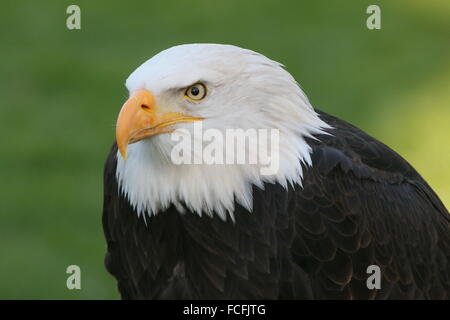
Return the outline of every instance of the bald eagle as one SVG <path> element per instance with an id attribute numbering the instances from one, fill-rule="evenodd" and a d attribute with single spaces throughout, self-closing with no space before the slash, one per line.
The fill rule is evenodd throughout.
<path id="1" fill-rule="evenodd" d="M 104 170 L 104 195 L 103 226 L 107 244 L 105 267 L 116 278 L 122 299 L 445 299 L 450 299 L 450 216 L 443 204 L 427 183 L 408 162 L 388 147 L 349 123 L 313 108 L 298 84 L 282 65 L 256 52 L 229 45 L 207 44 L 187 44 L 173 47 L 159 53 L 137 68 L 125 82 L 130 95 L 118 115 L 115 142 L 107 158 Z M 279 166 L 275 174 L 261 175 L 260 163 L 226 164 L 175 164 L 170 156 L 175 144 L 170 134 L 179 129 L 191 132 L 197 123 L 216 130 L 262 128 L 277 129 L 279 133 Z M 379 286 L 368 286 L 371 265 L 379 268 Z"/>

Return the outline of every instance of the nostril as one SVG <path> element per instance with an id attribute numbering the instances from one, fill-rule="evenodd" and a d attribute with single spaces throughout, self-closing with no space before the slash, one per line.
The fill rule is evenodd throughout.
<path id="1" fill-rule="evenodd" d="M 141 107 L 143 110 L 150 110 L 150 107 L 144 104 L 142 104 Z"/>

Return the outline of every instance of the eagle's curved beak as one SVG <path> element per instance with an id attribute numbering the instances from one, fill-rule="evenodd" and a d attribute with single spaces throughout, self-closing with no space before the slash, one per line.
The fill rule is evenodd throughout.
<path id="1" fill-rule="evenodd" d="M 133 143 L 154 135 L 162 133 L 168 133 L 174 131 L 168 127 L 176 123 L 183 122 L 191 122 L 201 120 L 204 118 L 187 116 L 177 112 L 161 112 L 156 105 L 152 93 L 144 89 L 141 89 L 130 96 L 123 106 L 118 117 L 116 129 L 116 140 L 119 151 L 125 160 L 127 156 L 127 145 Z"/>

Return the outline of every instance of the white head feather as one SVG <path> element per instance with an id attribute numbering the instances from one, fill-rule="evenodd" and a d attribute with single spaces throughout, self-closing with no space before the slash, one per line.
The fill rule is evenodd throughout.
<path id="1" fill-rule="evenodd" d="M 156 104 L 168 111 L 178 111 L 191 116 L 203 117 L 202 125 L 204 129 L 212 128 L 222 130 L 259 128 L 278 129 L 280 134 L 278 174 L 271 176 L 261 176 L 258 165 L 193 165 L 172 163 L 170 153 L 174 144 L 169 134 L 156 135 L 128 146 L 128 157 L 125 162 L 118 152 L 117 176 L 120 188 L 139 215 L 143 214 L 154 215 L 174 204 L 181 210 L 183 206 L 198 214 L 218 215 L 225 220 L 228 214 L 234 219 L 235 201 L 251 212 L 253 203 L 252 186 L 262 187 L 265 182 L 278 183 L 285 187 L 289 184 L 301 185 L 303 173 L 302 165 L 311 165 L 310 148 L 303 138 L 322 133 L 329 126 L 319 118 L 293 77 L 278 63 L 258 53 L 230 45 L 208 44 L 187 44 L 173 47 L 159 53 L 147 61 L 133 72 L 125 82 L 130 93 L 144 88 L 154 95 Z M 188 87 L 198 81 L 208 85 L 208 96 L 199 103 L 189 103 L 179 95 L 177 89 Z M 192 130 L 193 123 L 179 123 L 174 127 Z"/>

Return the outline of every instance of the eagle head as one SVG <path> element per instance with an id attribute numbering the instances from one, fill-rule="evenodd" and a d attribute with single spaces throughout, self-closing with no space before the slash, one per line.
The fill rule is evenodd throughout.
<path id="1" fill-rule="evenodd" d="M 188 44 L 173 47 L 158 53 L 135 70 L 125 82 L 130 96 L 121 109 L 117 120 L 116 139 L 118 148 L 116 173 L 121 191 L 140 215 L 154 215 L 174 204 L 181 212 L 189 210 L 198 214 L 217 215 L 225 220 L 229 214 L 234 220 L 234 209 L 237 203 L 252 212 L 252 190 L 254 186 L 263 188 L 265 182 L 278 183 L 285 187 L 289 184 L 301 185 L 303 171 L 302 164 L 311 165 L 310 149 L 304 138 L 322 133 L 328 126 L 318 116 L 295 80 L 280 64 L 256 52 L 230 45 L 208 44 Z M 195 134 L 200 125 L 203 133 L 209 130 L 226 135 L 228 130 L 277 130 L 279 139 L 272 150 L 276 150 L 277 170 L 269 174 L 261 174 L 262 163 L 206 163 L 198 160 L 204 150 L 205 141 L 213 138 Z M 192 163 L 174 163 L 173 154 L 180 144 L 180 136 L 190 136 L 183 143 L 191 146 L 183 151 L 192 155 Z M 204 147 L 192 147 L 196 142 Z M 251 145 L 244 148 L 250 153 Z M 178 139 L 173 138 L 177 132 Z"/>

